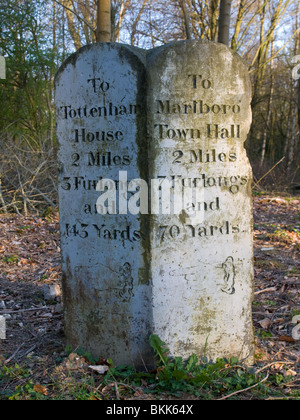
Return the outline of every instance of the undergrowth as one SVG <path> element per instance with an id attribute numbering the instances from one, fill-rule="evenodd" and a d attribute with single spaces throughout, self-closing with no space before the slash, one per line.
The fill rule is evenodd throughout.
<path id="1" fill-rule="evenodd" d="M 201 399 L 220 399 L 224 398 L 239 399 L 239 395 L 243 392 L 251 392 L 251 398 L 265 399 L 272 395 L 274 398 L 287 397 L 283 390 L 292 378 L 277 374 L 273 375 L 263 372 L 257 373 L 254 368 L 247 368 L 239 364 L 238 359 L 233 357 L 230 360 L 220 359 L 213 363 L 209 363 L 206 359 L 200 361 L 194 353 L 186 362 L 180 357 L 171 358 L 167 356 L 169 352 L 164 342 L 157 335 L 150 335 L 150 344 L 154 351 L 157 361 L 157 368 L 155 372 L 141 373 L 136 373 L 133 368 L 122 366 L 110 369 L 106 379 L 112 381 L 127 380 L 131 386 L 139 387 L 143 385 L 147 385 L 143 390 L 144 393 L 171 395 L 179 398 L 184 395 L 189 394 Z M 300 399 L 300 391 L 294 391 L 290 396 Z"/>
<path id="2" fill-rule="evenodd" d="M 299 380 L 287 375 L 275 373 L 270 370 L 244 367 L 235 357 L 229 360 L 219 359 L 214 363 L 199 359 L 196 355 L 191 355 L 189 359 L 185 361 L 180 357 L 173 358 L 168 356 L 169 352 L 164 342 L 157 335 L 150 335 L 150 344 L 155 354 L 157 366 L 153 371 L 138 372 L 131 366 L 114 366 L 112 360 L 108 361 L 110 365 L 107 373 L 103 375 L 94 374 L 86 370 L 81 372 L 70 371 L 64 378 L 51 377 L 52 381 L 45 386 L 39 384 L 35 384 L 28 369 L 15 365 L 9 367 L 0 365 L 0 399 L 21 400 L 62 400 L 66 399 L 77 400 L 166 399 L 184 399 L 189 398 L 201 400 L 234 399 L 300 399 Z M 78 356 L 88 364 L 95 361 L 86 359 L 90 357 L 80 350 Z M 13 389 L 8 383 L 15 384 L 17 379 L 17 386 Z"/>

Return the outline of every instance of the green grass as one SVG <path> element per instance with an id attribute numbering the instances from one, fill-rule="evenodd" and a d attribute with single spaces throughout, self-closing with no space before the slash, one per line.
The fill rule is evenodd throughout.
<path id="1" fill-rule="evenodd" d="M 17 264 L 19 261 L 19 257 L 16 255 L 10 255 L 12 256 L 8 256 L 3 258 L 3 262 L 7 264 Z"/>

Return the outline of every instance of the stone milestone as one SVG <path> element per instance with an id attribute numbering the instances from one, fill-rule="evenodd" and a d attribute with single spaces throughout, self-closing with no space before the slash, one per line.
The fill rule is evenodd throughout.
<path id="1" fill-rule="evenodd" d="M 81 347 L 95 357 L 111 358 L 117 364 L 133 364 L 138 368 L 141 364 L 151 364 L 152 355 L 149 349 L 148 338 L 152 331 L 151 308 L 151 289 L 149 279 L 149 246 L 147 242 L 148 220 L 143 216 L 130 214 L 127 210 L 127 180 L 147 178 L 146 117 L 146 91 L 144 58 L 139 51 L 120 44 L 96 44 L 82 49 L 66 61 L 56 77 L 56 105 L 57 133 L 60 144 L 59 160 L 60 164 L 60 181 L 59 194 L 64 303 L 65 307 L 65 327 L 68 343 L 74 348 Z M 104 199 L 102 209 L 98 199 L 108 189 L 121 198 L 107 206 Z"/>
<path id="2" fill-rule="evenodd" d="M 172 354 L 186 358 L 193 353 L 211 359 L 234 356 L 251 364 L 253 353 L 252 303 L 253 267 L 251 169 L 244 146 L 251 123 L 251 85 L 246 67 L 238 55 L 222 44 L 207 42 L 188 41 L 171 44 L 151 51 L 148 57 L 148 117 L 150 137 L 150 177 L 173 180 L 173 214 L 152 216 L 151 233 L 151 270 L 154 332 L 169 346 Z"/>
<path id="3" fill-rule="evenodd" d="M 137 369 L 153 366 L 153 355 L 149 347 L 149 335 L 155 333 L 166 343 L 172 356 L 187 358 L 193 353 L 209 359 L 234 356 L 250 364 L 253 356 L 253 337 L 251 312 L 253 273 L 251 170 L 244 146 L 251 122 L 251 86 L 246 67 L 239 56 L 223 45 L 210 42 L 184 41 L 146 51 L 119 44 L 97 44 L 83 48 L 66 61 L 56 77 L 56 105 L 57 133 L 60 144 L 60 180 L 59 193 L 66 336 L 71 347 L 81 347 L 95 357 L 112 358 L 115 364 L 134 364 Z"/>

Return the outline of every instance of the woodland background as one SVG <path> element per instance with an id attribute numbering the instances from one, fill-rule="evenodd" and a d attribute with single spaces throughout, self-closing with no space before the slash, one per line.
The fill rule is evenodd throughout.
<path id="1" fill-rule="evenodd" d="M 175 371 L 166 382 L 161 365 L 152 373 L 141 376 L 128 367 L 111 367 L 104 377 L 89 369 L 89 364 L 108 365 L 105 359 L 91 360 L 88 354 L 66 348 L 63 327 L 63 306 L 60 295 L 46 298 L 48 288 L 61 282 L 59 219 L 57 211 L 57 155 L 58 144 L 55 134 L 54 99 L 54 76 L 64 60 L 79 48 L 98 39 L 97 0 L 0 0 L 0 54 L 6 58 L 6 80 L 0 80 L 0 214 L 0 248 L 0 315 L 7 317 L 7 340 L 0 340 L 0 400 L 57 399 L 73 400 L 148 399 L 296 399 L 300 397 L 300 361 L 299 340 L 293 338 L 294 324 L 299 321 L 300 235 L 300 199 L 294 195 L 300 188 L 300 76 L 300 21 L 300 0 L 225 0 L 231 7 L 229 45 L 243 57 L 248 65 L 253 87 L 253 122 L 246 145 L 254 172 L 254 254 L 255 268 L 253 320 L 257 350 L 255 366 L 248 370 L 233 360 L 194 366 L 195 371 L 186 371 L 184 366 L 167 365 Z M 147 48 L 187 38 L 219 41 L 220 0 L 112 0 L 112 40 Z M 184 380 L 179 381 L 178 371 Z"/>
<path id="2" fill-rule="evenodd" d="M 0 0 L 0 54 L 6 58 L 7 80 L 0 80 L 0 101 L 1 105 L 0 122 L 0 204 L 3 212 L 14 212 L 27 214 L 57 207 L 57 173 L 56 154 L 58 145 L 55 133 L 54 100 L 54 75 L 67 57 L 82 46 L 96 42 L 97 0 Z M 266 188 L 278 191 L 300 188 L 299 128 L 300 124 L 300 80 L 296 81 L 294 57 L 300 54 L 300 8 L 298 0 L 232 0 L 230 34 L 230 47 L 241 55 L 248 65 L 253 85 L 253 122 L 247 143 L 248 154 L 254 170 L 254 182 L 257 188 Z M 217 40 L 220 0 L 112 0 L 112 40 L 145 48 L 151 48 L 170 42 L 188 38 Z"/>

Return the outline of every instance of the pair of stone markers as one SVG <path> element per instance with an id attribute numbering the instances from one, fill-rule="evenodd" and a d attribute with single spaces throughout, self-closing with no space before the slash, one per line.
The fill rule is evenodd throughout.
<path id="1" fill-rule="evenodd" d="M 251 313 L 253 273 L 252 210 L 251 188 L 252 174 L 244 145 L 251 123 L 251 86 L 246 67 L 238 55 L 224 45 L 211 42 L 183 41 L 147 51 L 121 44 L 103 43 L 84 47 L 66 61 L 56 75 L 56 112 L 60 170 L 59 192 L 66 336 L 70 345 L 75 348 L 79 346 L 96 357 L 109 357 L 117 364 L 132 364 L 138 369 L 153 365 L 153 356 L 149 343 L 149 335 L 155 333 L 166 343 L 172 356 L 187 358 L 193 354 L 213 360 L 219 357 L 235 357 L 248 364 L 253 362 L 254 344 Z"/>

